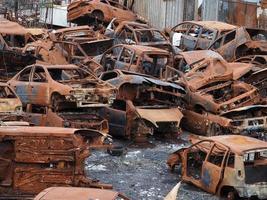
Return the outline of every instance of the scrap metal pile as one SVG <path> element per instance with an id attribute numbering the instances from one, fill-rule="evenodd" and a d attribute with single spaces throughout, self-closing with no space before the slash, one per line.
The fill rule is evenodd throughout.
<path id="1" fill-rule="evenodd" d="M 168 163 L 172 170 L 177 165 L 182 164 L 182 180 L 190 182 L 208 192 L 234 199 L 238 196 L 267 198 L 267 34 L 266 30 L 239 27 L 221 22 L 203 21 L 184 22 L 167 31 L 163 32 L 151 26 L 141 17 L 115 1 L 99 0 L 85 1 L 81 0 L 72 2 L 68 7 L 68 21 L 79 26 L 55 30 L 27 29 L 16 23 L 2 19 L 0 23 L 0 77 L 3 83 L 0 84 L 0 196 L 6 198 L 27 198 L 37 194 L 46 188 L 60 186 L 46 190 L 35 199 L 47 195 L 47 199 L 61 199 L 56 194 L 71 192 L 65 186 L 104 188 L 112 187 L 86 177 L 84 171 L 84 159 L 90 155 L 91 148 L 107 148 L 112 151 L 111 137 L 130 140 L 137 143 L 146 143 L 152 135 L 176 138 L 185 130 L 200 137 L 195 137 L 191 140 L 192 146 L 178 151 L 169 156 Z M 114 198 L 129 199 L 118 193 L 103 190 L 103 194 L 98 190 L 84 189 L 84 194 L 89 193 L 96 199 L 105 195 Z"/>

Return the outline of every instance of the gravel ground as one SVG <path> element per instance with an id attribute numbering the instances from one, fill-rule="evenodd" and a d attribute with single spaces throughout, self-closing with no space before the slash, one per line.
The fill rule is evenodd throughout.
<path id="1" fill-rule="evenodd" d="M 132 199 L 147 200 L 152 200 L 163 199 L 175 185 L 179 182 L 180 178 L 177 169 L 177 173 L 171 173 L 166 165 L 166 161 L 169 154 L 186 145 L 185 143 L 181 141 L 174 144 L 167 142 L 157 141 L 153 140 L 154 147 L 141 148 L 133 147 L 128 147 L 123 156 L 117 157 L 112 156 L 103 151 L 93 151 L 91 156 L 86 160 L 86 171 L 89 177 L 97 179 L 104 183 L 112 184 L 115 190 L 122 192 Z M 206 193 L 191 185 L 184 183 L 180 189 L 178 199 L 189 200 L 195 200 L 208 199 L 217 200 L 218 198 Z M 118 141 L 120 144 L 124 142 Z M 124 143 L 124 145 L 128 146 Z"/>

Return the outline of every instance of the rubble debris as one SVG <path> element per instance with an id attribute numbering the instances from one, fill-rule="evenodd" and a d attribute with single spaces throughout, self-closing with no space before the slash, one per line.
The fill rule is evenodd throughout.
<path id="1" fill-rule="evenodd" d="M 114 70 L 103 73 L 100 78 L 116 87 L 118 91 L 116 99 L 111 107 L 104 112 L 105 118 L 109 119 L 110 129 L 110 134 L 116 136 L 121 136 L 129 138 L 134 138 L 138 136 L 146 136 L 147 134 L 160 133 L 161 135 L 175 133 L 179 133 L 179 126 L 182 114 L 177 107 L 179 106 L 183 106 L 183 101 L 182 97 L 186 93 L 183 87 L 178 85 L 162 81 L 155 78 L 132 72 L 118 70 Z M 125 126 L 125 129 L 120 128 Z"/>
<path id="2" fill-rule="evenodd" d="M 0 193 L 2 198 L 16 198 L 22 195 L 35 195 L 48 187 L 59 186 L 97 187 L 98 188 L 110 188 L 110 185 L 101 184 L 97 181 L 86 178 L 84 171 L 84 161 L 90 154 L 89 147 L 95 143 L 95 139 L 99 137 L 99 135 L 93 134 L 86 130 L 60 128 L 40 127 L 11 127 L 5 126 L 7 127 L 0 127 L 0 146 L 1 150 L 0 157 L 1 162 L 0 169 Z M 85 134 L 88 136 L 86 140 L 81 136 Z"/>
<path id="3" fill-rule="evenodd" d="M 150 46 L 166 50 L 171 52 L 175 51 L 168 39 L 162 32 L 155 28 L 153 28 L 147 24 L 140 23 L 131 21 L 124 21 L 120 23 L 116 27 L 115 22 L 117 20 L 112 20 L 112 21 L 107 28 L 104 34 L 114 39 L 114 43 L 117 44 L 141 45 L 146 46 Z"/>
<path id="4" fill-rule="evenodd" d="M 116 90 L 112 86 L 101 81 L 94 76 L 74 65 L 47 65 L 35 64 L 37 65 L 28 66 L 9 81 L 8 84 L 14 89 L 24 105 L 31 104 L 47 106 L 51 107 L 55 112 L 65 107 L 90 107 L 103 106 L 112 103 L 115 98 Z"/>
<path id="5" fill-rule="evenodd" d="M 187 21 L 182 23 L 181 23 L 172 28 L 170 33 L 170 39 L 173 45 L 185 51 L 200 50 L 204 50 L 208 49 L 211 44 L 218 38 L 222 35 L 236 28 L 236 26 L 221 22 L 215 21 Z"/>
<path id="6" fill-rule="evenodd" d="M 86 200 L 90 199 L 107 200 L 113 200 L 117 199 L 124 200 L 129 200 L 129 198 L 122 194 L 118 192 L 110 190 L 98 189 L 88 188 L 84 188 L 64 187 L 52 187 L 46 189 L 37 195 L 34 199 L 35 200 L 40 200 L 44 199 L 49 200 L 64 200 L 69 199 Z"/>
<path id="7" fill-rule="evenodd" d="M 185 148 L 179 150 L 170 155 L 167 162 L 170 168 L 174 169 L 176 165 L 182 164 L 182 180 L 190 183 L 210 193 L 216 194 L 219 196 L 226 197 L 229 199 L 244 198 L 257 197 L 264 200 L 267 196 L 266 190 L 267 186 L 266 168 L 267 143 L 256 139 L 244 136 L 232 136 L 217 136 L 206 138 L 192 138 L 192 146 Z"/>
<path id="8" fill-rule="evenodd" d="M 162 71 L 164 71 L 167 65 L 171 65 L 172 61 L 171 57 L 169 52 L 164 50 L 152 47 L 135 45 L 131 45 L 119 44 L 121 45 L 116 45 L 107 51 L 103 55 L 93 58 L 103 66 L 103 71 L 107 71 L 115 69 L 125 70 L 140 73 L 150 75 L 159 78 Z"/>
<path id="9" fill-rule="evenodd" d="M 141 18 L 126 7 L 119 3 L 119 2 L 108 0 L 93 0 L 91 1 L 81 0 L 79 1 L 75 1 L 71 3 L 68 7 L 68 11 L 67 18 L 68 22 L 77 23 L 75 24 L 82 25 L 88 25 L 88 23 L 109 23 L 114 18 L 116 18 L 118 22 L 125 21 L 131 21 L 142 20 L 142 18 Z"/>
<path id="10" fill-rule="evenodd" d="M 215 51 L 222 55 L 226 60 L 230 62 L 242 57 L 252 55 L 266 55 L 267 38 L 267 34 L 266 30 L 262 29 L 256 29 L 241 27 L 238 28 L 230 32 L 223 35 L 214 42 L 209 48 L 210 49 Z"/>

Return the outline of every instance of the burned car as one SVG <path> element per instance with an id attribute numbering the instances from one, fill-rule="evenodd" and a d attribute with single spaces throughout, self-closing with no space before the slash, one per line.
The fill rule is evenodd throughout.
<path id="1" fill-rule="evenodd" d="M 0 83 L 0 113 L 5 113 L 8 115 L 7 113 L 11 113 L 16 112 L 20 113 L 22 110 L 22 104 L 19 98 L 15 93 L 8 85 L 4 83 Z"/>
<path id="2" fill-rule="evenodd" d="M 37 58 L 33 55 L 29 53 L 24 53 L 23 48 L 28 42 L 32 42 L 33 39 L 29 33 L 25 28 L 14 22 L 9 21 L 1 19 L 0 22 L 0 50 L 1 54 L 0 59 L 0 68 L 1 70 L 0 75 L 0 79 L 7 80 L 26 66 L 30 64 L 34 64 L 36 62 Z"/>
<path id="3" fill-rule="evenodd" d="M 181 127 L 186 130 L 199 135 L 207 136 L 226 135 L 233 134 L 237 134 L 254 137 L 263 140 L 267 141 L 267 105 L 253 105 L 251 106 L 247 106 L 231 110 L 218 115 L 206 112 L 201 114 L 193 111 L 187 110 L 183 110 L 183 114 L 184 116 L 181 122 Z"/>
<path id="4" fill-rule="evenodd" d="M 4 127 L 0 127 L 0 185 L 0 195 L 2 199 L 16 199 L 28 195 L 35 195 L 48 187 L 59 186 L 95 187 L 102 188 L 110 188 L 110 185 L 101 184 L 97 181 L 92 180 L 86 177 L 84 170 L 84 164 L 85 160 L 90 154 L 90 146 L 95 144 L 99 137 L 100 136 L 87 130 L 59 128 L 41 127 L 23 127 L 8 126 Z M 83 136 L 83 135 L 87 136 L 86 141 Z"/>
<path id="5" fill-rule="evenodd" d="M 135 21 L 140 18 L 130 10 L 126 7 L 119 3 L 120 2 L 109 0 L 93 0 L 89 1 L 85 0 L 76 0 L 71 3 L 68 7 L 68 11 L 67 18 L 68 22 L 77 23 L 75 24 L 82 25 L 86 25 L 91 22 L 92 23 L 96 21 L 102 22 L 104 23 L 108 23 L 114 18 L 115 18 L 119 21 Z"/>
<path id="6" fill-rule="evenodd" d="M 145 76 L 145 75 L 127 71 L 115 70 L 103 73 L 100 78 L 116 87 L 118 89 L 118 93 L 116 99 L 110 108 L 107 108 L 102 111 L 104 118 L 108 119 L 110 127 L 110 135 L 119 136 L 130 138 L 143 137 L 149 134 L 158 133 L 162 136 L 169 134 L 175 134 L 179 133 L 179 126 L 182 115 L 179 109 L 179 106 L 183 107 L 183 101 L 182 96 L 184 96 L 186 92 L 183 87 L 175 84 L 162 81 L 149 76 Z"/>
<path id="7" fill-rule="evenodd" d="M 210 193 L 219 195 L 228 199 L 235 199 L 257 197 L 260 199 L 267 199 L 267 175 L 266 171 L 267 165 L 267 143 L 250 137 L 240 136 L 232 136 L 217 136 L 206 138 L 192 139 L 192 146 L 178 150 L 169 156 L 168 162 L 167 162 L 171 169 L 174 169 L 176 165 L 182 164 L 182 180 L 192 184 Z"/>
<path id="8" fill-rule="evenodd" d="M 32 105 L 28 104 L 25 108 L 22 119 L 36 126 L 62 127 L 69 128 L 80 128 L 93 129 L 102 133 L 107 134 L 109 133 L 109 125 L 107 120 L 103 118 L 99 115 L 98 111 L 102 107 L 90 108 L 86 108 L 64 109 L 57 112 L 53 112 L 51 108 L 44 106 L 36 105 Z"/>
<path id="9" fill-rule="evenodd" d="M 245 56 L 254 55 L 266 55 L 267 53 L 267 43 L 266 38 L 267 40 L 267 34 L 266 30 L 247 28 L 243 27 L 240 27 L 222 36 L 215 41 L 209 48 L 210 49 L 215 51 L 222 55 L 227 61 L 233 61 L 237 59 Z"/>
<path id="10" fill-rule="evenodd" d="M 130 45 L 120 44 L 122 45 L 117 45 L 106 51 L 103 55 L 93 58 L 103 66 L 103 71 L 113 70 L 114 69 L 125 70 L 150 75 L 159 78 L 160 76 L 160 72 L 165 70 L 166 66 L 171 64 L 172 60 L 168 51 L 167 51 L 152 47 L 135 45 Z"/>
<path id="11" fill-rule="evenodd" d="M 122 194 L 118 192 L 110 190 L 99 189 L 87 188 L 67 187 L 52 187 L 46 189 L 37 195 L 34 199 L 35 200 L 44 200 L 42 199 L 51 200 L 66 200 L 68 199 L 85 200 L 93 199 L 98 200 L 130 200 L 129 198 Z"/>
<path id="12" fill-rule="evenodd" d="M 28 66 L 9 81 L 8 84 L 14 89 L 24 105 L 31 104 L 49 106 L 54 110 L 58 110 L 65 106 L 76 107 L 90 107 L 101 106 L 109 104 L 114 100 L 116 91 L 112 86 L 98 79 L 94 76 L 74 65 L 47 65 L 35 64 L 37 65 Z"/>
<path id="13" fill-rule="evenodd" d="M 261 98 L 259 92 L 256 87 L 253 86 L 244 82 L 236 81 L 220 81 L 218 82 L 214 82 L 210 85 L 206 85 L 194 91 L 190 91 L 186 97 L 186 100 L 188 104 L 190 109 L 199 113 L 205 112 L 209 112 L 217 114 L 245 106 L 248 106 L 260 103 Z"/>
<path id="14" fill-rule="evenodd" d="M 170 36 L 170 41 L 171 39 L 173 45 L 176 46 L 181 49 L 186 51 L 197 50 L 204 50 L 208 49 L 211 44 L 218 38 L 222 35 L 236 28 L 236 26 L 221 22 L 215 21 L 189 21 L 179 24 L 171 29 Z"/>
<path id="15" fill-rule="evenodd" d="M 167 38 L 162 32 L 155 28 L 153 28 L 147 24 L 140 23 L 131 21 L 124 21 L 120 23 L 117 27 L 114 25 L 115 21 L 113 19 L 111 23 L 107 28 L 105 34 L 106 35 L 114 39 L 114 43 L 117 44 L 128 44 L 132 45 L 132 44 L 145 46 L 149 46 L 156 47 L 162 49 L 164 49 L 171 52 L 174 51 L 174 50 L 171 44 Z M 112 28 L 115 27 L 114 29 Z"/>

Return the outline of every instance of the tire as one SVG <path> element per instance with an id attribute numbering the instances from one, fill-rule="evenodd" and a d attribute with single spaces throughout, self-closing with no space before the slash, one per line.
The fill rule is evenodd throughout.
<path id="1" fill-rule="evenodd" d="M 124 148 L 121 146 L 115 146 L 107 149 L 107 153 L 113 156 L 122 156 L 124 152 Z"/>

